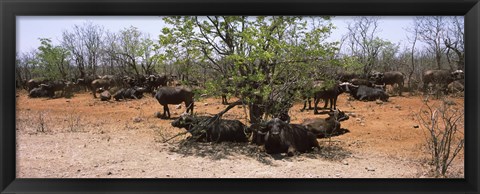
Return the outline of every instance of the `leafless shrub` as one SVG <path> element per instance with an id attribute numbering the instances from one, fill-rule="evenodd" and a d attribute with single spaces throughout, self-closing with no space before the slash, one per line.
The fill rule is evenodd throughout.
<path id="1" fill-rule="evenodd" d="M 46 132 L 48 128 L 47 123 L 48 112 L 44 111 L 39 111 L 37 117 L 37 124 L 38 124 L 36 129 L 38 129 L 35 131 L 44 133 Z"/>
<path id="2" fill-rule="evenodd" d="M 68 128 L 69 132 L 78 132 L 83 131 L 82 125 L 81 122 L 82 121 L 81 117 L 82 116 L 72 113 L 68 116 L 67 120 Z"/>
<path id="3" fill-rule="evenodd" d="M 443 99 L 440 104 L 430 103 L 428 101 L 424 101 L 424 105 L 418 114 L 419 122 L 422 127 L 427 130 L 425 134 L 427 146 L 431 156 L 431 163 L 435 168 L 435 176 L 438 177 L 442 176 L 445 177 L 448 169 L 454 159 L 464 148 L 464 135 L 462 131 L 459 131 L 463 128 L 461 122 L 464 115 L 463 108 L 455 108 L 448 100 Z"/>

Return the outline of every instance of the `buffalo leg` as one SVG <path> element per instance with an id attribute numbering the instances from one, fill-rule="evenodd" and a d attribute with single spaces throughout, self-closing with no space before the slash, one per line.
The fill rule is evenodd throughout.
<path id="1" fill-rule="evenodd" d="M 314 114 L 319 114 L 318 109 L 318 107 L 317 109 L 320 98 L 315 97 L 314 100 Z"/>
<path id="2" fill-rule="evenodd" d="M 299 111 L 303 112 L 305 110 L 308 98 L 304 98 L 303 101 L 304 101 L 304 105 L 302 109 Z"/>
<path id="3" fill-rule="evenodd" d="M 399 86 L 399 96 L 402 96 L 403 84 L 404 83 L 398 84 Z"/>
<path id="4" fill-rule="evenodd" d="M 94 98 L 97 98 L 96 93 L 96 88 L 94 87 L 92 87 L 91 90 L 93 94 Z"/>
<path id="5" fill-rule="evenodd" d="M 323 109 L 327 109 L 330 99 L 323 99 L 324 101 L 324 105 Z M 330 105 L 331 107 L 331 103 L 330 101 Z"/>
<path id="6" fill-rule="evenodd" d="M 193 101 L 189 103 L 185 102 L 186 109 L 186 113 L 189 113 L 189 111 L 192 115 L 193 113 L 194 102 Z"/>
<path id="7" fill-rule="evenodd" d="M 337 100 L 338 97 L 335 97 L 332 99 L 331 100 L 330 110 L 332 110 L 332 104 L 333 106 L 333 110 L 336 110 L 336 106 Z"/>
<path id="8" fill-rule="evenodd" d="M 193 116 L 194 111 L 193 113 L 194 109 L 194 103 L 192 100 L 191 105 L 191 110 L 190 112 Z"/>
<path id="9" fill-rule="evenodd" d="M 170 115 L 168 105 L 164 105 L 164 112 L 162 118 L 166 119 L 164 118 L 170 118 Z"/>
<path id="10" fill-rule="evenodd" d="M 306 105 L 308 101 L 308 110 L 311 110 L 312 108 L 311 102 L 311 98 L 307 96 L 302 96 L 304 104 L 303 108 L 299 111 L 303 111 L 302 112 L 306 109 Z"/>
<path id="11" fill-rule="evenodd" d="M 222 95 L 222 104 L 224 105 L 228 105 L 228 101 L 226 95 Z"/>

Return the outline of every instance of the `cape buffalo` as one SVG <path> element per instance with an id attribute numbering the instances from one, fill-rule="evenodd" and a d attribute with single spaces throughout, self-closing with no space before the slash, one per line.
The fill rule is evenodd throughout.
<path id="1" fill-rule="evenodd" d="M 145 89 L 146 88 L 134 86 L 136 87 L 133 87 L 125 89 L 121 89 L 116 92 L 113 96 L 117 102 L 120 99 L 141 99 L 143 96 L 144 91 L 145 93 Z"/>
<path id="2" fill-rule="evenodd" d="M 106 90 L 112 85 L 112 80 L 110 79 L 96 79 L 91 82 L 91 86 L 90 88 L 93 94 L 94 98 L 97 98 L 96 94 L 97 90 L 97 89 L 102 88 Z"/>
<path id="3" fill-rule="evenodd" d="M 170 114 L 168 106 L 168 104 L 179 104 L 183 102 L 185 102 L 186 110 L 187 113 L 191 112 L 193 115 L 194 102 L 193 97 L 194 95 L 191 89 L 186 87 L 163 87 L 159 88 L 155 96 L 155 97 L 160 104 L 164 107 L 164 112 L 162 118 L 170 118 Z"/>
<path id="4" fill-rule="evenodd" d="M 344 92 L 348 92 L 350 91 L 349 87 L 354 86 L 350 83 L 346 82 L 342 83 L 335 83 L 333 87 L 329 88 L 322 88 L 315 92 L 314 97 L 314 114 L 318 114 L 319 113 L 317 109 L 320 98 L 324 100 L 325 104 L 323 108 L 327 108 L 329 101 L 330 103 L 330 110 L 336 109 L 336 103 L 339 95 Z"/>
<path id="5" fill-rule="evenodd" d="M 146 77 L 145 86 L 146 84 L 146 89 L 148 92 L 152 92 L 157 88 L 161 86 L 167 86 L 168 78 L 166 75 L 150 75 Z"/>
<path id="6" fill-rule="evenodd" d="M 438 86 L 439 88 L 437 89 L 441 90 L 445 90 L 446 89 L 448 84 L 456 80 L 459 80 L 464 79 L 464 73 L 462 70 L 458 70 L 451 72 L 447 70 L 429 70 L 425 71 L 422 78 L 423 80 L 423 91 L 426 92 L 429 85 Z"/>
<path id="7" fill-rule="evenodd" d="M 347 115 L 343 112 L 339 110 L 334 110 L 336 111 L 331 111 L 328 118 L 324 119 L 320 118 L 310 119 L 305 120 L 302 124 L 308 130 L 314 134 L 319 138 L 331 137 L 332 136 L 342 134 L 348 132 L 348 130 L 343 130 L 342 131 L 340 122 L 349 119 L 349 116 Z"/>
<path id="8" fill-rule="evenodd" d="M 465 87 L 464 84 L 464 80 L 457 80 L 455 81 L 454 81 L 449 84 L 448 83 L 447 89 L 448 87 L 448 92 L 452 94 L 460 93 L 464 91 Z"/>
<path id="9" fill-rule="evenodd" d="M 288 156 L 293 156 L 296 151 L 303 153 L 308 151 L 315 147 L 320 148 L 318 143 L 314 134 L 307 130 L 304 126 L 297 124 L 289 124 L 283 121 L 278 118 L 274 118 L 266 123 L 264 127 L 259 127 L 261 128 L 255 132 L 264 134 L 264 144 L 265 150 L 268 154 L 272 154 L 287 153 Z"/>
<path id="10" fill-rule="evenodd" d="M 37 78 L 35 78 L 31 79 L 26 82 L 26 88 L 28 92 L 29 90 L 29 92 L 33 89 L 38 87 L 41 84 L 45 84 L 50 81 L 49 80 L 49 79 L 41 77 Z"/>
<path id="11" fill-rule="evenodd" d="M 359 86 L 352 86 L 348 89 L 350 89 L 350 95 L 356 99 L 358 100 L 365 101 L 374 101 L 378 99 L 387 102 L 389 97 L 387 93 L 381 89 L 368 87 L 366 86 L 361 85 Z"/>
<path id="12" fill-rule="evenodd" d="M 53 97 L 53 93 L 52 95 L 51 90 L 48 89 L 48 85 L 42 84 L 41 83 L 38 87 L 31 89 L 28 96 L 32 98 L 45 97 Z"/>
<path id="13" fill-rule="evenodd" d="M 174 127 L 184 128 L 192 134 L 196 141 L 201 142 L 247 142 L 248 138 L 246 133 L 247 127 L 241 122 L 237 120 L 233 120 L 219 119 L 215 120 L 207 126 L 202 126 L 202 127 L 192 131 L 194 128 L 201 124 L 207 124 L 205 123 L 214 117 L 200 116 L 195 116 L 186 114 L 181 116 L 170 124 Z"/>
<path id="14" fill-rule="evenodd" d="M 380 85 L 391 85 L 393 88 L 396 83 L 400 96 L 402 95 L 402 91 L 404 86 L 404 77 L 405 77 L 403 73 L 399 71 L 391 71 L 383 73 L 379 72 L 374 72 L 370 77 L 372 81 L 374 81 L 375 84 Z M 370 86 L 368 87 L 372 87 L 374 86 Z"/>
<path id="15" fill-rule="evenodd" d="M 75 84 L 79 86 L 83 86 L 84 90 L 87 91 L 90 89 L 91 91 L 91 84 L 93 80 L 98 79 L 93 76 L 86 76 L 82 78 L 79 78 L 77 79 Z"/>

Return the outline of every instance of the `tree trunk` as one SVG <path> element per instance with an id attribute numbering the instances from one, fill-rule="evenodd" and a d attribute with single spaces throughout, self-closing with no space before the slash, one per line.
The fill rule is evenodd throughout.
<path id="1" fill-rule="evenodd" d="M 255 96 L 254 102 L 250 102 L 248 106 L 249 106 L 249 110 L 250 122 L 252 124 L 260 123 L 262 120 L 264 114 L 264 110 L 261 107 L 262 103 L 262 99 L 261 96 Z"/>

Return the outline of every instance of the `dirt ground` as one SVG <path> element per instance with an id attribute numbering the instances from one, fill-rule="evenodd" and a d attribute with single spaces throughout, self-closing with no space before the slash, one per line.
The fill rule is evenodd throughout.
<path id="1" fill-rule="evenodd" d="M 183 131 L 170 125 L 173 120 L 162 120 L 154 116 L 155 112 L 164 110 L 159 103 L 149 95 L 139 100 L 103 102 L 88 93 L 75 94 L 71 99 L 62 98 L 50 99 L 41 98 L 33 99 L 27 97 L 25 90 L 17 92 L 17 153 L 17 178 L 207 178 L 425 178 L 432 177 L 429 154 L 425 142 L 425 130 L 420 126 L 416 116 L 422 106 L 422 96 L 411 96 L 406 92 L 403 97 L 392 97 L 385 103 L 350 101 L 347 94 L 340 95 L 337 104 L 341 110 L 353 114 L 348 121 L 342 121 L 342 126 L 351 132 L 329 139 L 318 139 L 323 149 L 290 157 L 283 155 L 269 155 L 260 151 L 258 147 L 250 144 L 230 143 L 213 144 L 209 143 L 183 144 L 179 143 L 189 135 L 180 136 L 164 144 L 163 141 Z M 201 115 L 211 115 L 219 112 L 225 108 L 219 97 L 200 98 L 195 105 L 195 113 Z M 290 111 L 293 123 L 299 123 L 308 118 L 327 118 L 326 114 L 314 115 L 312 110 L 303 112 L 299 111 L 303 104 L 299 101 Z M 448 171 L 448 178 L 464 178 L 464 156 L 461 152 Z M 232 109 L 223 116 L 227 119 L 238 119 L 245 123 L 245 109 L 240 106 Z M 176 109 L 176 105 L 169 105 L 174 119 L 186 110 L 183 104 L 180 109 Z M 463 108 L 464 98 L 453 98 L 454 106 Z M 460 125 L 463 131 L 463 120 Z"/>

